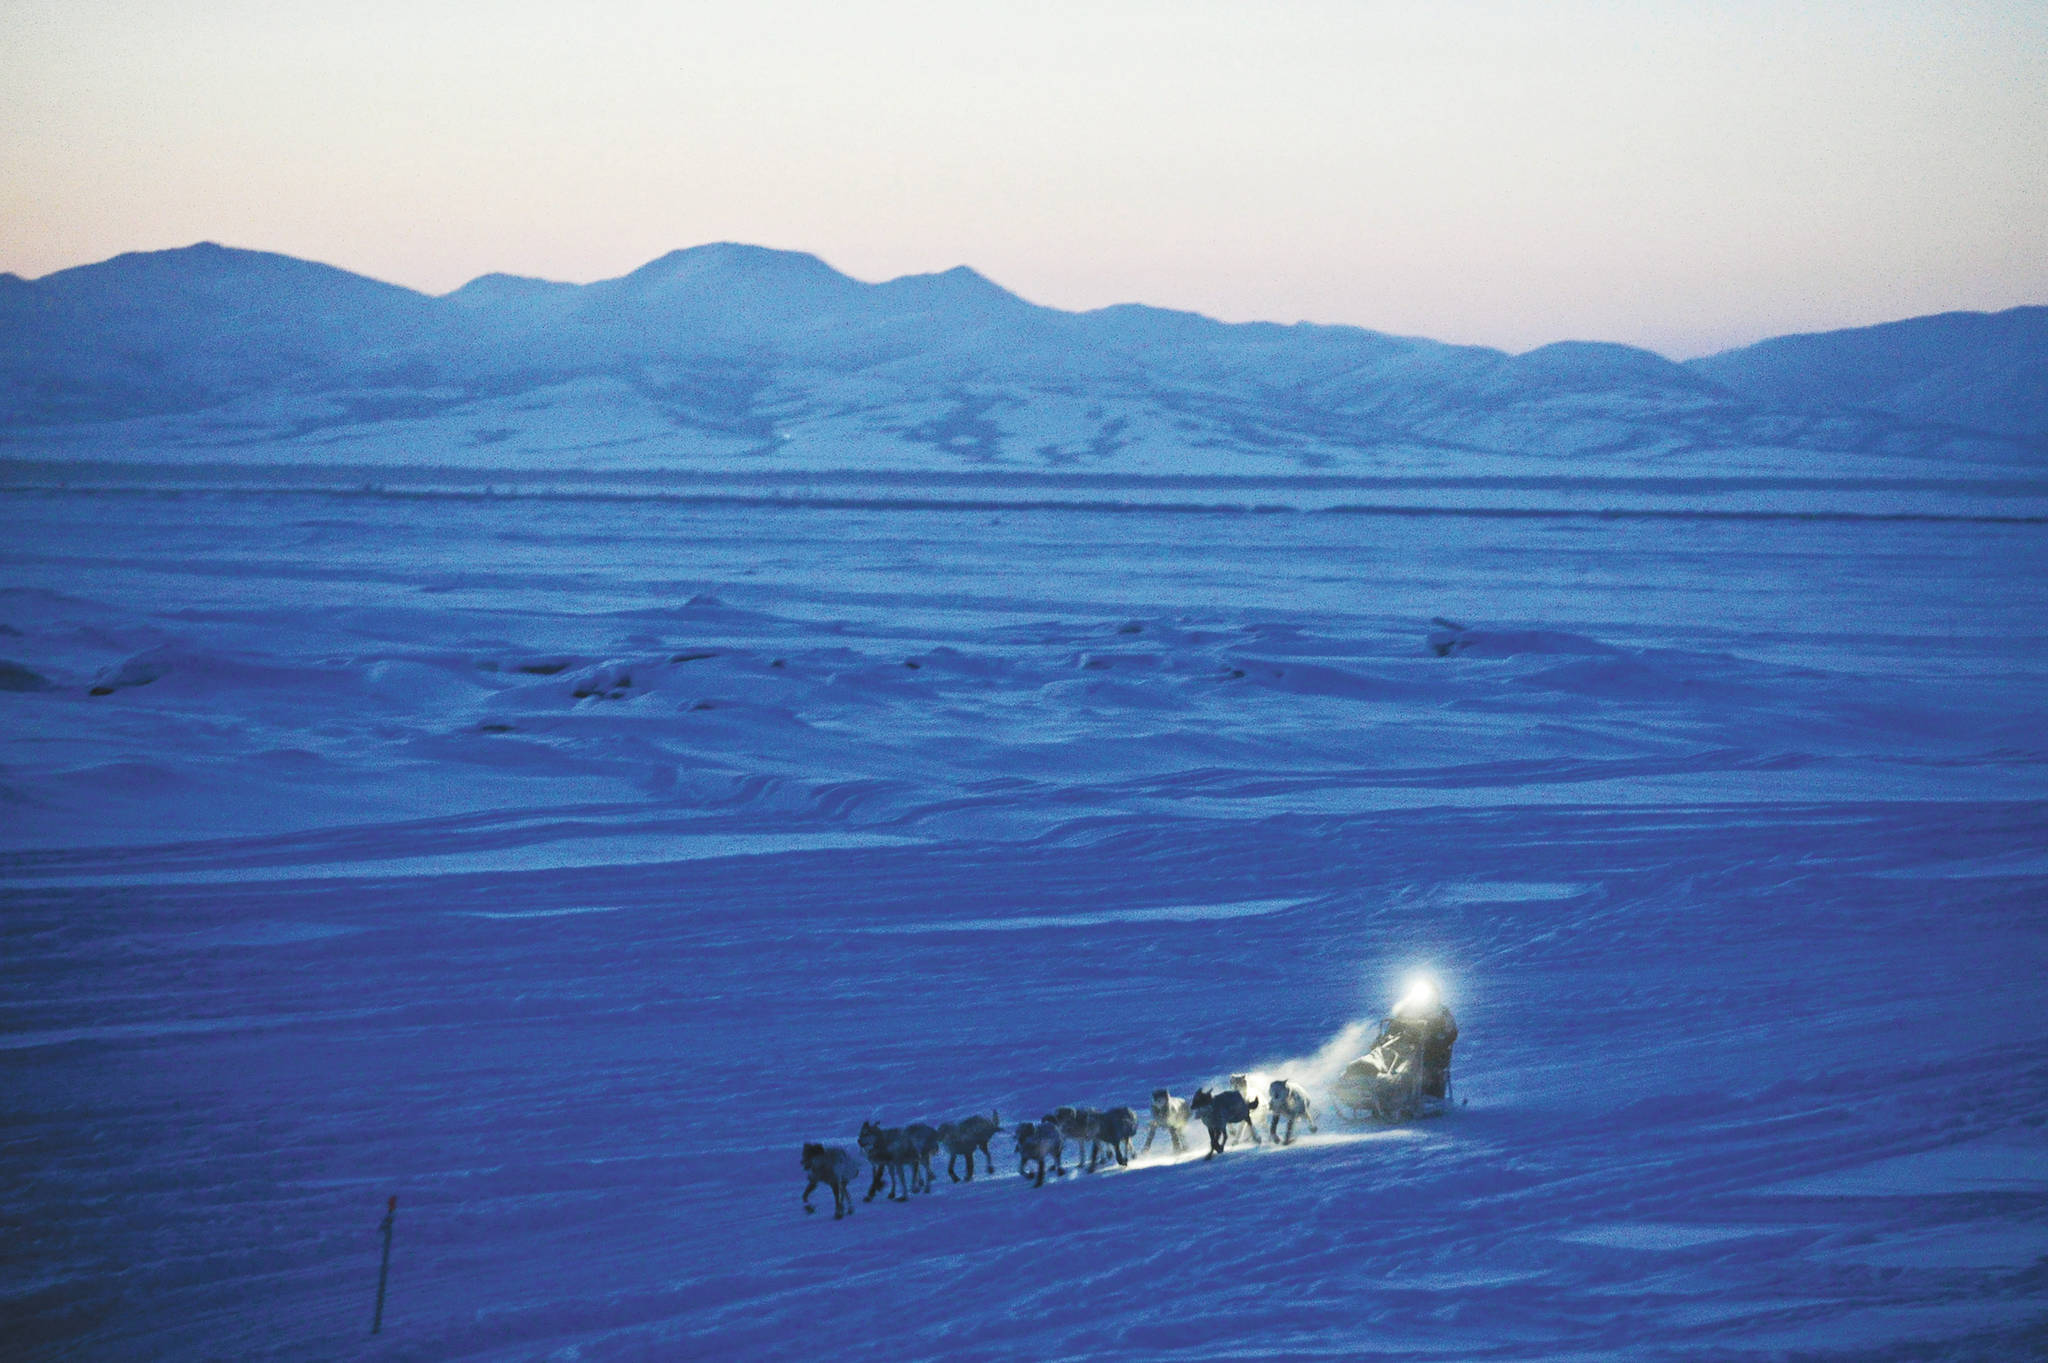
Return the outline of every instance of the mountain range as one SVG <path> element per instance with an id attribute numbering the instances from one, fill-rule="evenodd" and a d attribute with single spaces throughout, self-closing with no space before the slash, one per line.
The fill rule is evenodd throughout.
<path id="1" fill-rule="evenodd" d="M 0 455 L 579 467 L 747 467 L 1240 474 L 1584 468 L 1863 469 L 1906 462 L 2038 470 L 2048 449 L 2048 307 L 1943 315 L 1815 335 L 1787 336 L 1683 364 L 1625 345 L 1567 341 L 1519 354 L 1339 326 L 1222 323 L 1190 313 L 1129 304 L 1076 314 L 1028 303 L 967 268 L 864 284 L 807 254 L 725 243 L 672 252 L 622 277 L 581 286 L 493 273 L 438 298 L 290 256 L 207 245 L 119 257 L 32 280 L 0 274 Z"/>

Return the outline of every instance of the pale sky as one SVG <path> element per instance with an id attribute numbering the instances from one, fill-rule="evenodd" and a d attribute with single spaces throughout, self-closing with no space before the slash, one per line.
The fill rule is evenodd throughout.
<path id="1" fill-rule="evenodd" d="M 1094 0 L 1090 3 L 688 3 L 387 0 L 0 0 L 0 268 L 32 277 L 120 252 L 210 241 L 292 253 L 437 293 L 493 269 L 580 282 L 617 275 L 675 247 L 726 239 L 811 251 L 863 280 L 969 264 L 1029 300 L 1072 309 L 1136 300 L 1236 320 L 1314 320 L 1521 349 L 1562 338 L 1621 340 L 1683 358 L 1764 337 L 1948 310 L 2048 302 L 2048 1 L 1711 3 Z"/>

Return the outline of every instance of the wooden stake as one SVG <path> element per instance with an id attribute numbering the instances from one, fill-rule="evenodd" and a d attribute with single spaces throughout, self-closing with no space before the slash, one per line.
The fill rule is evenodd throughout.
<path id="1" fill-rule="evenodd" d="M 393 1228 L 397 1201 L 397 1197 L 393 1194 L 389 1199 L 386 1213 L 380 1225 L 382 1236 L 382 1254 L 371 1333 L 375 1335 L 381 1331 L 381 1321 L 386 1295 Z"/>

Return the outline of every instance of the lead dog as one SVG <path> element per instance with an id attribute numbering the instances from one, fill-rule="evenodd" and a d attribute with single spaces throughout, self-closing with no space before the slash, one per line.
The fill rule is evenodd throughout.
<path id="1" fill-rule="evenodd" d="M 1174 1098 L 1166 1088 L 1153 1091 L 1151 1105 L 1151 1117 L 1143 1150 L 1139 1153 L 1148 1152 L 1158 1133 L 1163 1130 L 1169 1134 L 1175 1155 L 1184 1150 L 1184 1130 L 1190 1118 L 1190 1109 L 1188 1101 Z"/>
<path id="2" fill-rule="evenodd" d="M 858 1162 L 839 1148 L 808 1142 L 802 1146 L 802 1165 L 808 1180 L 802 1196 L 802 1204 L 806 1213 L 815 1213 L 811 1198 L 816 1187 L 822 1184 L 830 1189 L 834 1198 L 834 1220 L 853 1214 L 854 1209 L 850 1189 L 851 1183 L 858 1175 Z"/>
<path id="3" fill-rule="evenodd" d="M 1057 1126 L 1049 1122 L 1037 1123 L 1023 1122 L 1018 1125 L 1015 1132 L 1015 1140 L 1019 1161 L 1019 1177 L 1028 1176 L 1027 1167 L 1035 1161 L 1037 1165 L 1034 1187 L 1042 1187 L 1046 1175 L 1048 1158 L 1056 1176 L 1064 1177 L 1066 1172 L 1062 1161 L 1064 1141 Z"/>
<path id="4" fill-rule="evenodd" d="M 1269 1135 L 1283 1144 L 1291 1144 L 1297 1120 L 1305 1121 L 1312 1133 L 1318 1130 L 1311 1111 L 1309 1099 L 1303 1090 L 1285 1078 L 1272 1081 L 1269 1086 L 1268 1124 Z M 1286 1121 L 1286 1133 L 1284 1139 L 1278 1135 L 1278 1125 L 1283 1116 Z"/>
<path id="5" fill-rule="evenodd" d="M 988 1142 L 1001 1130 L 999 1112 L 987 1117 L 975 1114 L 960 1121 L 942 1124 L 937 1130 L 938 1137 L 949 1153 L 948 1168 L 949 1180 L 962 1181 L 954 1171 L 954 1164 L 964 1155 L 966 1162 L 966 1181 L 973 1181 L 974 1155 L 978 1149 L 985 1160 L 988 1173 L 993 1174 L 993 1165 Z"/>
<path id="6" fill-rule="evenodd" d="M 1255 1098 L 1247 1102 L 1243 1095 L 1233 1090 L 1215 1093 L 1203 1088 L 1196 1093 L 1190 1104 L 1190 1110 L 1204 1121 L 1210 1135 L 1210 1158 L 1224 1149 L 1232 1127 L 1240 1123 L 1246 1126 L 1254 1144 L 1260 1144 L 1252 1114 L 1260 1101 Z"/>

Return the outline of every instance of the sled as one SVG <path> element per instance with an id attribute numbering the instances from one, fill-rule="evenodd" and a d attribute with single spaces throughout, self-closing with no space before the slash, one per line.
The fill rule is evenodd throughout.
<path id="1" fill-rule="evenodd" d="M 1424 1062 L 1433 1027 L 1431 1020 L 1399 1017 L 1386 1019 L 1371 1049 L 1345 1067 L 1332 1086 L 1330 1097 L 1335 1108 L 1348 1119 L 1393 1123 L 1442 1115 L 1450 1105 L 1450 1079 L 1447 1047 L 1440 1072 Z"/>

